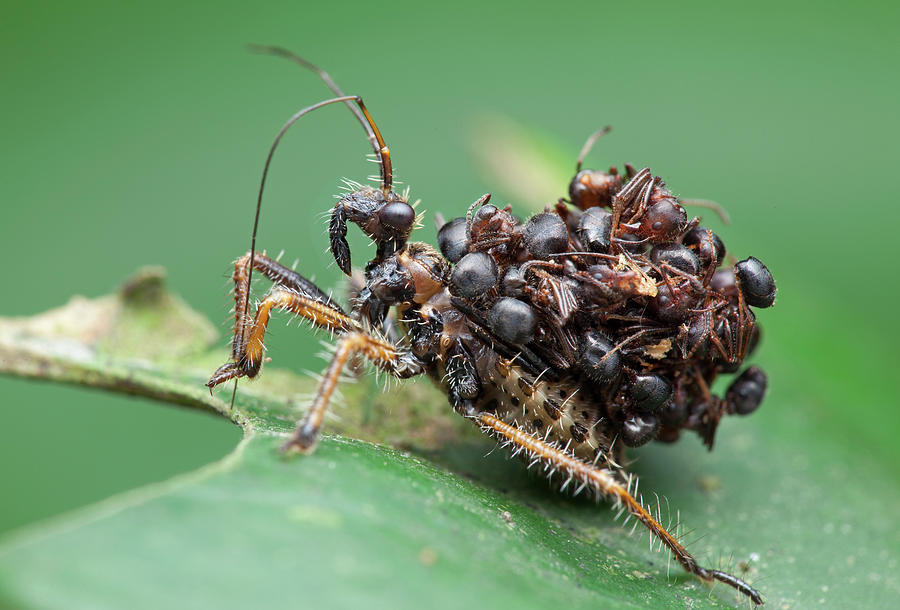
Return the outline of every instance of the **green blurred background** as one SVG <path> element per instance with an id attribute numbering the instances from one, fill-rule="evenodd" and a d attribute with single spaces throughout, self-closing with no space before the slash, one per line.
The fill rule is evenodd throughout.
<path id="1" fill-rule="evenodd" d="M 0 126 L 3 136 L 0 235 L 7 257 L 0 316 L 28 315 L 60 305 L 72 294 L 107 294 L 142 264 L 165 265 L 172 289 L 221 326 L 225 344 L 229 262 L 247 248 L 254 200 L 266 148 L 284 120 L 297 109 L 329 95 L 320 81 L 285 61 L 246 54 L 244 43 L 281 44 L 324 66 L 348 92 L 363 94 L 391 145 L 398 174 L 428 211 L 457 215 L 483 191 L 507 201 L 471 153 L 473 131 L 484 116 L 506 115 L 548 143 L 548 154 L 574 157 L 588 132 L 610 122 L 616 127 L 591 156 L 597 167 L 627 161 L 649 165 L 680 194 L 713 199 L 725 204 L 734 222 L 721 233 L 735 256 L 760 256 L 775 273 L 780 291 L 777 307 L 761 314 L 767 338 L 757 358 L 770 372 L 772 392 L 799 411 L 814 433 L 837 438 L 900 482 L 896 440 L 900 427 L 895 389 L 898 283 L 894 264 L 899 215 L 894 181 L 898 165 L 898 8 L 894 2 L 849 5 L 754 3 L 752 7 L 673 3 L 546 3 L 509 9 L 459 2 L 449 9 L 420 2 L 363 3 L 227 2 L 209 4 L 160 1 L 125 7 L 121 2 L 6 2 L 0 28 Z M 213 417 L 106 394 L 0 378 L 0 532 L 202 464 L 225 454 L 239 438 L 239 430 Z M 339 272 L 329 261 L 321 212 L 328 208 L 343 176 L 360 180 L 371 172 L 365 139 L 344 108 L 322 110 L 291 133 L 274 161 L 258 241 L 330 287 L 339 286 Z M 275 325 L 269 343 L 278 364 L 296 369 L 319 368 L 317 340 L 303 330 Z M 787 444 L 795 433 L 764 407 L 756 417 Z M 358 264 L 365 245 L 355 241 Z M 421 234 L 434 239 L 430 221 Z"/>

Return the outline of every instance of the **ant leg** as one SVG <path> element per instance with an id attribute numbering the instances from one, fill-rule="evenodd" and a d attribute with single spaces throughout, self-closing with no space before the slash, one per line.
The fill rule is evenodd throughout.
<path id="1" fill-rule="evenodd" d="M 650 198 L 652 190 L 659 180 L 659 177 L 653 177 L 650 181 L 645 184 L 636 198 L 638 205 L 636 211 L 626 224 L 631 224 L 638 220 L 646 211 Z"/>
<path id="2" fill-rule="evenodd" d="M 483 413 L 473 417 L 483 430 L 503 442 L 512 444 L 533 458 L 564 474 L 570 479 L 614 501 L 616 505 L 621 506 L 649 529 L 652 534 L 666 546 L 685 570 L 706 582 L 717 580 L 730 586 L 749 598 L 757 606 L 764 604 L 761 595 L 746 582 L 730 574 L 702 567 L 680 542 L 664 528 L 631 492 L 631 483 L 624 484 L 616 478 L 614 471 L 585 462 L 577 458 L 568 451 L 560 448 L 513 425 L 504 422 L 493 415 Z"/>
<path id="3" fill-rule="evenodd" d="M 336 387 L 342 369 L 352 356 L 359 354 L 365 357 L 381 370 L 399 378 L 406 378 L 423 373 L 423 366 L 410 352 L 400 348 L 389 342 L 357 330 L 341 337 L 334 355 L 321 380 L 311 407 L 304 418 L 298 425 L 290 440 L 282 447 L 283 451 L 310 453 L 314 450 L 330 398 Z"/>
<path id="4" fill-rule="evenodd" d="M 633 202 L 647 183 L 653 180 L 649 167 L 645 167 L 635 174 L 619 191 L 615 196 L 627 205 Z"/>
<path id="5" fill-rule="evenodd" d="M 259 305 L 254 321 L 241 324 L 235 330 L 235 353 L 232 362 L 227 363 L 218 369 L 206 384 L 210 389 L 230 379 L 245 376 L 252 378 L 258 374 L 262 364 L 264 347 L 263 342 L 272 309 L 285 310 L 307 319 L 317 326 L 333 332 L 342 333 L 356 331 L 360 328 L 353 319 L 329 305 L 313 299 L 280 285 L 276 285 Z"/>
<path id="6" fill-rule="evenodd" d="M 645 185 L 647 181 L 652 181 L 652 177 L 649 168 L 645 167 L 631 177 L 629 181 L 614 195 L 612 202 L 613 219 L 610 237 L 611 240 L 615 237 L 622 214 L 634 199 L 640 189 Z M 630 166 L 626 165 L 626 171 Z"/>

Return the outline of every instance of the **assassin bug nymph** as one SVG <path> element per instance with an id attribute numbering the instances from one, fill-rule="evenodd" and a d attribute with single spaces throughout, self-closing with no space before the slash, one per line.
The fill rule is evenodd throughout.
<path id="1" fill-rule="evenodd" d="M 556 479 L 560 488 L 602 496 L 646 526 L 688 572 L 706 582 L 723 581 L 758 605 L 764 603 L 758 591 L 736 576 L 702 566 L 639 499 L 636 480 L 624 467 L 624 447 L 677 440 L 682 430 L 694 430 L 711 450 L 718 422 L 725 414 L 750 414 L 761 404 L 767 385 L 765 374 L 754 365 L 742 371 L 721 399 L 709 390 L 718 374 L 736 372 L 760 336 L 751 306 L 764 309 L 775 301 L 775 283 L 768 269 L 753 256 L 726 268 L 724 242 L 696 218 L 688 219 L 682 203 L 649 168 L 601 171 L 582 169 L 582 160 L 603 130 L 588 140 L 577 162 L 568 197 L 523 222 L 482 195 L 462 217 L 439 225 L 439 251 L 425 243 L 408 241 L 417 219 L 405 196 L 393 191 L 390 152 L 360 96 L 346 96 L 324 71 L 280 48 L 257 47 L 256 51 L 283 56 L 317 73 L 337 96 L 299 111 L 282 128 L 269 151 L 259 192 L 250 251 L 236 261 L 234 269 L 235 318 L 231 360 L 217 370 L 207 384 L 210 389 L 228 380 L 258 376 L 264 357 L 263 339 L 272 310 L 286 310 L 337 336 L 337 345 L 311 405 L 283 450 L 309 452 L 314 449 L 328 404 L 345 364 L 360 356 L 397 379 L 427 374 L 443 390 L 458 413 Z M 309 112 L 334 103 L 346 103 L 367 132 L 380 168 L 380 188 L 357 185 L 332 208 L 329 227 L 330 251 L 342 272 L 351 275 L 351 253 L 345 237 L 348 223 L 357 224 L 376 246 L 348 312 L 311 281 L 255 250 L 263 185 L 273 153 L 287 128 Z M 274 283 L 250 316 L 250 285 L 254 270 Z"/>

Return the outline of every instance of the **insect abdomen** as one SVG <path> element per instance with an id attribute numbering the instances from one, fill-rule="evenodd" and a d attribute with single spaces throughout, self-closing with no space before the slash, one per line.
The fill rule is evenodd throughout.
<path id="1" fill-rule="evenodd" d="M 566 446 L 578 457 L 592 462 L 599 451 L 609 456 L 611 440 L 608 428 L 598 405 L 593 403 L 573 379 L 551 382 L 540 380 L 536 381 L 519 367 L 496 354 L 493 363 L 479 367 L 483 380 L 483 394 L 478 403 L 480 409 L 490 412 L 503 421 L 531 431 L 547 440 Z"/>

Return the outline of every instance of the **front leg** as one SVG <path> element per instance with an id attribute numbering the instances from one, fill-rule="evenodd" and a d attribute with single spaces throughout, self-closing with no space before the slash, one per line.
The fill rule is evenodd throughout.
<path id="1" fill-rule="evenodd" d="M 215 372 L 206 385 L 211 389 L 227 380 L 246 376 L 252 378 L 258 374 L 262 365 L 264 349 L 264 339 L 272 309 L 285 310 L 309 320 L 319 327 L 337 333 L 344 333 L 358 330 L 358 324 L 348 316 L 324 304 L 281 287 L 274 287 L 259 305 L 255 318 L 252 323 L 248 323 L 236 332 L 234 341 L 240 344 L 232 361 L 223 365 Z"/>
<path id="2" fill-rule="evenodd" d="M 275 260 L 263 254 L 256 253 L 252 256 L 253 262 L 253 269 L 260 272 L 277 286 L 285 288 L 311 300 L 326 306 L 338 314 L 344 314 L 343 309 L 313 282 Z M 242 355 L 245 348 L 245 340 L 250 329 L 250 318 L 246 309 L 248 301 L 251 253 L 248 252 L 236 261 L 232 278 L 234 282 L 235 320 L 232 347 L 233 358 L 237 361 Z"/>
<path id="3" fill-rule="evenodd" d="M 252 378 L 258 374 L 263 360 L 263 341 L 272 309 L 285 310 L 309 320 L 315 325 L 335 333 L 344 333 L 359 330 L 359 325 L 344 312 L 342 308 L 315 284 L 301 275 L 266 256 L 258 253 L 253 257 L 253 267 L 276 284 L 259 305 L 255 317 L 251 319 L 246 309 L 248 301 L 250 252 L 236 260 L 233 276 L 234 283 L 235 317 L 232 345 L 232 361 L 221 366 L 212 376 L 207 384 L 210 389 L 228 380 L 246 376 Z"/>

